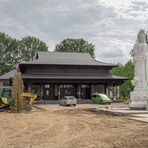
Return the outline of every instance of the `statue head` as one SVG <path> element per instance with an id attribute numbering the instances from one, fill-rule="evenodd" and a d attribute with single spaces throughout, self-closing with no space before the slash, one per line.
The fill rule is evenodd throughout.
<path id="1" fill-rule="evenodd" d="M 139 43 L 146 43 L 146 37 L 145 30 L 141 29 L 138 34 L 137 36 L 138 42 Z"/>

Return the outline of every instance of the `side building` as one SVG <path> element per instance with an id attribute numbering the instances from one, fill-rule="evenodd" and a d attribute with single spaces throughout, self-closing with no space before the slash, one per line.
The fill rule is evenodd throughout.
<path id="1" fill-rule="evenodd" d="M 16 70 L 11 70 L 13 71 L 8 71 L 10 72 L 6 73 L 1 76 L 0 77 L 0 89 L 4 87 L 5 88 L 10 88 L 11 87 L 11 83 L 10 79 L 15 76 Z"/>
<path id="2" fill-rule="evenodd" d="M 117 65 L 105 63 L 97 61 L 91 57 L 88 53 L 74 53 L 52 52 L 38 52 L 36 59 L 24 63 L 20 63 L 19 68 L 23 78 L 25 87 L 25 91 L 35 93 L 39 96 L 39 99 L 46 100 L 57 100 L 65 96 L 70 95 L 74 96 L 79 99 L 90 99 L 92 93 L 96 92 L 105 93 L 109 96 L 109 86 L 118 86 L 122 84 L 126 78 L 111 75 L 109 71 Z"/>

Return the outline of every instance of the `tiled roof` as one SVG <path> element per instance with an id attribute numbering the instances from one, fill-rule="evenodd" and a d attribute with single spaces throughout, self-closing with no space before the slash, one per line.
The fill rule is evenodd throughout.
<path id="1" fill-rule="evenodd" d="M 8 80 L 13 77 L 15 76 L 16 70 L 13 70 L 7 73 L 5 73 L 5 74 L 0 76 L 0 80 Z"/>
<path id="2" fill-rule="evenodd" d="M 38 52 L 37 57 L 38 58 L 31 61 L 28 61 L 20 64 L 39 64 L 43 65 L 41 64 L 57 65 L 79 65 L 96 66 L 113 66 L 113 67 L 117 65 L 106 63 L 104 63 L 96 60 L 91 57 L 90 54 L 86 53 L 76 53 L 60 52 Z"/>

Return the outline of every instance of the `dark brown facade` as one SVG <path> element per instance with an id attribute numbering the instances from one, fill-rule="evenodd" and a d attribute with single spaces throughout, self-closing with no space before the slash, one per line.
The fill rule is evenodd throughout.
<path id="1" fill-rule="evenodd" d="M 125 79 L 125 78 L 110 75 L 109 71 L 114 67 L 116 66 L 114 65 L 108 64 L 96 61 L 86 54 L 74 53 L 63 53 L 49 52 L 45 52 L 43 53 L 39 53 L 36 59 L 32 61 L 20 64 L 20 71 L 21 71 L 25 86 L 25 91 L 32 92 L 38 94 L 39 98 L 39 99 L 48 100 L 56 100 L 61 98 L 64 96 L 71 95 L 77 97 L 75 98 L 84 99 L 90 99 L 92 93 L 97 92 L 105 93 L 107 94 L 109 86 L 118 85 L 122 84 Z"/>

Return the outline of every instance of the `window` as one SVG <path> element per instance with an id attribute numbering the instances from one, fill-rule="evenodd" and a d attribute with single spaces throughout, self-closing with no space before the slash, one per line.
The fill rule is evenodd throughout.
<path id="1" fill-rule="evenodd" d="M 60 85 L 60 88 L 73 88 L 75 87 L 71 84 L 64 85 L 66 84 L 62 85 Z"/>
<path id="2" fill-rule="evenodd" d="M 49 84 L 45 84 L 44 87 L 46 88 L 50 88 L 50 85 Z"/>
<path id="3" fill-rule="evenodd" d="M 109 98 L 104 94 L 99 94 L 101 98 Z"/>
<path id="4" fill-rule="evenodd" d="M 89 88 L 89 85 L 83 84 L 82 83 L 81 88 Z"/>
<path id="5" fill-rule="evenodd" d="M 3 84 L 3 86 L 10 86 L 10 82 L 8 81 L 4 81 Z"/>

